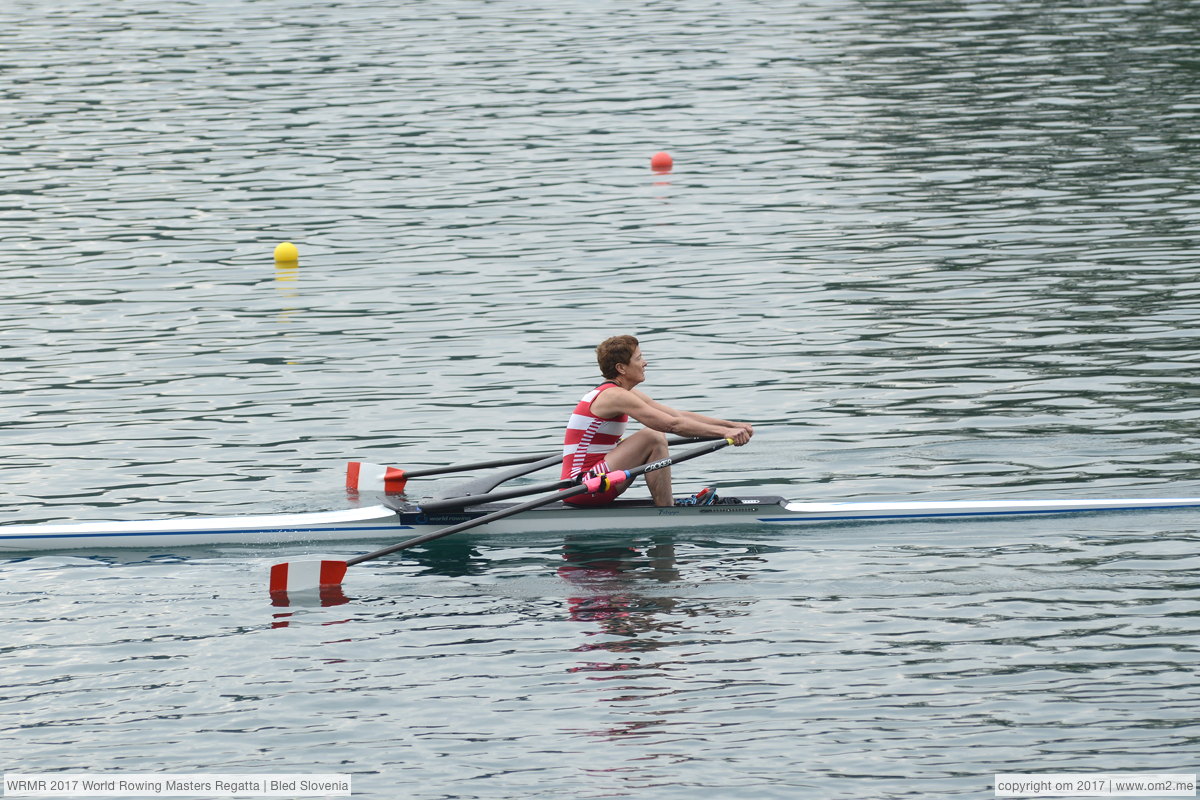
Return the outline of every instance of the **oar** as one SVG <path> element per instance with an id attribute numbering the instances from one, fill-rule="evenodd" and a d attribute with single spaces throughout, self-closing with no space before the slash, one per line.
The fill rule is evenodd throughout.
<path id="1" fill-rule="evenodd" d="M 547 467 L 561 460 L 562 455 L 561 450 L 551 453 L 542 453 L 497 460 L 410 470 L 367 462 L 353 461 L 347 462 L 346 488 L 349 492 L 372 491 L 382 491 L 389 494 L 403 494 L 408 479 L 526 464 L 532 465 L 528 470 L 505 476 L 505 480 Z M 699 441 L 709 441 L 708 439 L 674 438 L 667 441 L 672 446 Z M 493 483 L 482 491 L 488 491 L 499 483 Z M 476 493 L 464 490 L 464 494 Z"/>
<path id="2" fill-rule="evenodd" d="M 500 460 L 491 462 L 408 471 L 401 468 L 356 461 L 347 462 L 346 489 L 350 494 L 366 491 L 381 491 L 387 494 L 404 494 L 408 478 L 447 474 L 462 471 L 512 465 L 513 460 Z M 561 452 L 536 460 L 524 458 L 514 463 L 525 465 L 499 476 L 493 476 L 473 481 L 461 491 L 465 494 L 484 493 L 504 481 L 540 470 L 562 461 Z"/>
<path id="3" fill-rule="evenodd" d="M 484 495 L 494 490 L 497 486 L 519 477 L 533 473 L 554 465 L 561 465 L 563 461 L 562 453 L 556 453 L 540 461 L 519 466 L 514 469 L 488 473 L 463 483 L 441 489 L 437 499 L 448 497 L 462 497 Z"/>
<path id="4" fill-rule="evenodd" d="M 436 531 L 421 535 L 388 547 L 343 561 L 330 560 L 276 564 L 270 569 L 270 592 L 274 594 L 323 588 L 340 585 L 348 567 L 413 547 L 523 512 L 586 493 L 601 492 L 624 484 L 643 474 L 672 466 L 733 444 L 732 439 L 718 439 L 679 455 L 644 464 L 629 470 L 620 470 L 585 480 L 582 484 L 563 491 L 555 491 L 538 498 Z"/>

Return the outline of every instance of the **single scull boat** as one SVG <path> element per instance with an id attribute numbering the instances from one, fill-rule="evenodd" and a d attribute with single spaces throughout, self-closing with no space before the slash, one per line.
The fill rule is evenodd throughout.
<path id="1" fill-rule="evenodd" d="M 493 533 L 538 532 L 618 531 L 853 523 L 930 519 L 1069 514 L 1164 509 L 1200 508 L 1200 498 L 861 502 L 797 502 L 769 496 L 743 496 L 707 506 L 654 507 L 648 499 L 622 499 L 603 507 L 570 507 L 560 502 L 483 525 L 478 530 Z M 223 544 L 305 544 L 370 541 L 431 532 L 493 512 L 512 504 L 489 503 L 458 510 L 427 512 L 415 504 L 391 501 L 392 505 L 376 505 L 350 510 L 235 517 L 191 517 L 157 521 L 18 525 L 0 526 L 0 552 L 34 552 L 54 550 L 86 551 L 122 547 L 155 548 Z"/>

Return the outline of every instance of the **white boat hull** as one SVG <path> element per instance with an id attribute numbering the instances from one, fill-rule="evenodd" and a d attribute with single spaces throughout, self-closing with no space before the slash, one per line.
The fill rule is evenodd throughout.
<path id="1" fill-rule="evenodd" d="M 556 504 L 492 522 L 477 530 L 492 533 L 688 529 L 699 527 L 770 526 L 880 522 L 884 521 L 1138 511 L 1160 509 L 1200 509 L 1200 498 L 869 502 L 789 502 L 777 497 L 744 498 L 738 505 L 655 507 L 645 500 L 622 500 L 602 508 L 577 508 Z M 414 506 L 389 507 L 378 505 L 351 510 L 216 518 L 196 517 L 157 521 L 84 523 L 0 526 L 0 551 L 29 552 L 60 550 L 83 552 L 109 548 L 173 548 L 183 546 L 235 544 L 256 545 L 305 544 L 398 540 L 444 528 L 504 507 L 500 505 L 481 506 L 458 512 L 426 515 Z"/>

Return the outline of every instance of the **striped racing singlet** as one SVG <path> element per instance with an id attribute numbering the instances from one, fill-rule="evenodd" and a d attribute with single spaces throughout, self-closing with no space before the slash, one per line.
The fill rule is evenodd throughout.
<path id="1" fill-rule="evenodd" d="M 570 416 L 564 436 L 562 478 L 572 478 L 601 462 L 620 440 L 625 431 L 628 415 L 623 414 L 613 419 L 604 419 L 597 416 L 591 411 L 591 404 L 599 394 L 616 385 L 607 381 L 583 396 Z"/>

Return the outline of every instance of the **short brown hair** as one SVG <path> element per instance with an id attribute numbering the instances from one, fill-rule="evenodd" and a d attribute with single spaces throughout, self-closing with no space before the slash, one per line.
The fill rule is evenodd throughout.
<path id="1" fill-rule="evenodd" d="M 596 352 L 597 360 L 602 376 L 610 380 L 618 377 L 617 364 L 629 364 L 639 346 L 638 339 L 630 335 L 618 335 L 607 339 L 598 346 Z"/>

